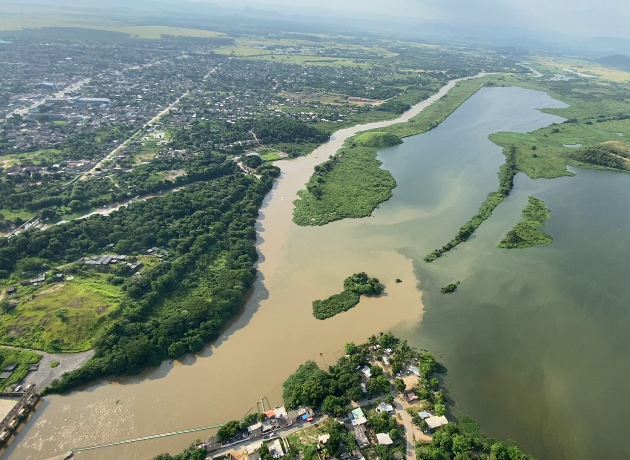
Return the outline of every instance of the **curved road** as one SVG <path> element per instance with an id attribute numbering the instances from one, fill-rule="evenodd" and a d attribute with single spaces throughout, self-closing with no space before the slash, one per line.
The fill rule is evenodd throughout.
<path id="1" fill-rule="evenodd" d="M 78 353 L 61 353 L 53 354 L 38 350 L 2 345 L 0 345 L 1 348 L 33 352 L 42 356 L 42 358 L 39 363 L 39 369 L 28 373 L 22 384 L 30 384 L 34 383 L 40 390 L 51 384 L 55 379 L 60 378 L 62 374 L 79 368 L 94 355 L 94 350 L 90 350 Z M 60 365 L 51 369 L 50 365 L 53 361 L 58 361 Z"/>

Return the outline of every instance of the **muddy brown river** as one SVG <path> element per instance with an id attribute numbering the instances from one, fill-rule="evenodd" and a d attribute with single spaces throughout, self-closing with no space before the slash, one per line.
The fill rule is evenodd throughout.
<path id="1" fill-rule="evenodd" d="M 272 406 L 281 403 L 281 384 L 298 365 L 311 358 L 323 366 L 334 363 L 346 341 L 362 341 L 378 331 L 392 330 L 415 346 L 430 349 L 448 369 L 446 377 L 450 415 L 466 413 L 479 420 L 483 433 L 499 439 L 514 439 L 539 460 L 630 459 L 630 443 L 625 429 L 630 423 L 630 393 L 626 390 L 630 374 L 628 261 L 630 257 L 630 174 L 611 171 L 575 170 L 576 176 L 536 181 L 518 173 L 513 191 L 469 241 L 429 265 L 421 258 L 450 239 L 498 184 L 497 171 L 505 159 L 500 148 L 488 140 L 488 134 L 501 131 L 526 132 L 564 120 L 537 109 L 567 106 L 543 93 L 524 89 L 495 87 L 480 90 L 434 130 L 405 139 L 403 144 L 379 151 L 379 158 L 398 182 L 392 197 L 367 218 L 342 220 L 322 227 L 304 228 L 292 224 L 293 201 L 315 167 L 340 147 L 344 139 L 358 131 L 391 123 L 381 123 L 345 130 L 309 157 L 280 162 L 282 175 L 263 204 L 258 224 L 259 274 L 249 303 L 218 341 L 198 355 L 148 370 L 137 377 L 104 381 L 68 395 L 48 397 L 3 455 L 13 460 L 40 460 L 80 447 L 205 426 L 241 418 L 266 396 Z M 363 299 L 354 309 L 322 322 L 312 318 L 311 302 L 341 291 L 344 277 L 361 270 L 379 278 L 387 288 L 381 298 Z M 498 249 L 497 243 L 519 220 L 530 195 L 543 199 L 552 212 L 543 230 L 553 237 L 553 244 L 520 250 Z M 76 454 L 77 459 L 147 459 L 161 452 L 179 452 L 194 439 L 212 436 L 211 430 Z M 439 288 L 458 279 L 462 283 L 455 294 L 443 295 Z M 415 113 L 432 101 L 427 101 L 414 109 Z"/>
<path id="2" fill-rule="evenodd" d="M 445 94 L 457 83 L 453 80 L 431 98 L 420 103 L 396 120 L 359 126 L 338 131 L 331 140 L 307 157 L 277 163 L 282 169 L 282 174 L 263 204 L 258 224 L 259 273 L 252 296 L 241 316 L 230 325 L 220 339 L 195 356 L 190 355 L 174 362 L 167 362 L 136 377 L 104 381 L 68 395 L 46 397 L 43 404 L 6 451 L 9 459 L 45 459 L 74 448 L 210 425 L 240 418 L 256 407 L 257 401 L 265 397 L 274 405 L 281 402 L 281 384 L 298 365 L 311 358 L 323 366 L 334 363 L 347 341 L 364 341 L 369 335 L 396 327 L 415 324 L 421 319 L 423 307 L 411 260 L 391 249 L 390 244 L 374 244 L 368 249 L 345 228 L 360 225 L 360 221 L 347 221 L 328 226 L 326 233 L 317 228 L 300 228 L 292 223 L 293 202 L 317 165 L 336 152 L 347 138 L 360 131 L 406 121 Z M 386 285 L 386 294 L 379 298 L 363 298 L 357 308 L 325 321 L 316 320 L 312 315 L 311 301 L 339 292 L 346 276 L 364 270 Z M 197 438 L 208 438 L 213 432 L 201 432 L 79 453 L 75 456 L 80 459 L 146 459 L 161 452 L 177 452 Z M 405 281 L 395 284 L 397 277 Z"/>

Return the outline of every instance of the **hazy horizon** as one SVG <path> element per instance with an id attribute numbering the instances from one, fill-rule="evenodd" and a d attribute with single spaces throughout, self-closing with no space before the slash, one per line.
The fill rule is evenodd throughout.
<path id="1" fill-rule="evenodd" d="M 420 21 L 447 23 L 460 26 L 481 26 L 486 25 L 548 31 L 572 35 L 630 38 L 630 31 L 627 26 L 630 22 L 630 2 L 624 3 L 618 0 L 534 0 L 526 2 L 518 0 L 478 0 L 474 2 L 463 0 L 389 0 L 385 2 L 378 0 L 346 0 L 341 4 L 336 0 L 302 0 L 298 7 L 293 0 L 191 0 L 196 2 L 215 3 L 223 6 L 240 7 L 249 6 L 270 9 L 284 8 L 294 11 L 301 10 L 317 13 L 318 8 L 324 17 L 337 10 L 342 15 L 355 13 L 361 15 L 382 16 L 387 19 L 393 18 L 416 19 Z"/>
<path id="2" fill-rule="evenodd" d="M 350 19 L 354 16 L 359 20 L 383 21 L 386 28 L 395 22 L 404 25 L 412 32 L 415 25 L 427 22 L 456 27 L 461 31 L 470 31 L 470 35 L 491 35 L 496 32 L 505 37 L 521 38 L 525 36 L 543 41 L 561 40 L 582 37 L 630 38 L 630 29 L 626 28 L 630 21 L 630 3 L 616 0 L 535 0 L 524 2 L 520 0 L 478 0 L 474 2 L 463 0 L 349 0 L 342 2 L 335 0 L 303 0 L 296 4 L 295 0 L 111 0 L 105 4 L 99 0 L 0 0 L 0 4 L 51 6 L 61 6 L 69 9 L 84 7 L 115 10 L 119 8 L 137 8 L 155 13 L 177 13 L 178 4 L 182 6 L 181 14 L 192 13 L 201 10 L 206 15 L 212 16 L 212 5 L 239 10 L 248 7 L 289 16 L 302 16 L 308 19 Z M 348 23 L 350 28 L 358 24 Z M 372 28 L 377 23 L 369 23 Z"/>

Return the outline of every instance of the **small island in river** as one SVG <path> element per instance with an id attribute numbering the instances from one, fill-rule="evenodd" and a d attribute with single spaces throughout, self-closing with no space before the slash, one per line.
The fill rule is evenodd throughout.
<path id="1" fill-rule="evenodd" d="M 550 236 L 538 229 L 544 226 L 545 221 L 550 218 L 550 211 L 545 205 L 544 201 L 534 197 L 530 196 L 528 205 L 524 209 L 522 213 L 524 221 L 517 223 L 506 235 L 501 241 L 498 246 L 501 248 L 511 249 L 532 247 L 537 244 L 551 244 L 553 240 Z"/>
<path id="2" fill-rule="evenodd" d="M 446 294 L 447 293 L 452 293 L 457 290 L 457 288 L 460 283 L 460 281 L 455 282 L 457 283 L 451 283 L 441 288 L 441 292 Z"/>
<path id="3" fill-rule="evenodd" d="M 321 320 L 329 318 L 346 311 L 354 307 L 359 303 L 361 294 L 369 296 L 380 295 L 384 289 L 377 278 L 370 278 L 365 272 L 352 275 L 344 280 L 344 290 L 339 294 L 335 294 L 324 300 L 317 300 L 313 302 L 313 314 L 316 318 Z"/>

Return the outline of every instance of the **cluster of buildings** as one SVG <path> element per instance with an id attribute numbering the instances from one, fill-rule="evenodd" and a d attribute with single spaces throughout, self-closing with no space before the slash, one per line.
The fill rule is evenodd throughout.
<path id="1" fill-rule="evenodd" d="M 246 150 L 258 146 L 258 141 L 251 130 L 253 121 L 258 117 L 282 117 L 309 123 L 342 123 L 347 117 L 371 109 L 349 101 L 343 95 L 336 101 L 322 101 L 327 93 L 332 93 L 332 87 L 341 81 L 359 81 L 367 76 L 355 69 L 290 65 L 263 61 L 251 61 L 232 59 L 219 64 L 211 74 L 164 118 L 162 129 L 172 131 L 189 126 L 196 122 L 212 122 L 209 139 L 202 146 L 218 150 L 226 150 L 236 147 Z M 312 93 L 312 98 L 292 97 L 290 93 Z"/>
<path id="2" fill-rule="evenodd" d="M 130 43 L 126 45 L 64 44 L 45 44 L 34 41 L 17 40 L 9 45 L 3 45 L 3 57 L 8 59 L 0 70 L 0 79 L 5 83 L 0 90 L 0 153 L 19 153 L 57 147 L 69 137 L 83 130 L 125 124 L 139 126 L 148 121 L 200 81 L 221 58 L 210 54 L 212 47 L 201 47 L 197 44 L 165 42 Z M 190 58 L 195 53 L 204 54 L 202 59 Z M 136 56 L 127 56 L 134 47 Z M 125 58 L 115 53 L 123 51 Z"/>
<path id="3" fill-rule="evenodd" d="M 348 414 L 348 418 L 343 423 L 348 431 L 353 433 L 359 448 L 368 447 L 371 443 L 368 436 L 367 418 L 364 414 L 363 410 L 359 407 L 354 409 Z M 394 442 L 388 433 L 374 433 L 378 444 L 388 446 L 394 444 Z M 396 412 L 393 406 L 382 401 L 376 408 L 376 412 L 385 412 L 392 415 Z"/>
<path id="4" fill-rule="evenodd" d="M 46 274 L 44 273 L 40 273 L 36 277 L 31 279 L 25 280 L 21 282 L 22 286 L 39 286 L 45 282 L 46 280 Z M 15 286 L 10 286 L 13 287 Z"/>
<path id="5" fill-rule="evenodd" d="M 263 412 L 266 418 L 262 421 L 257 421 L 253 422 L 248 426 L 246 431 L 240 431 L 232 438 L 221 443 L 216 436 L 215 436 L 200 445 L 209 452 L 213 452 L 224 447 L 247 441 L 250 441 L 247 446 L 247 450 L 250 460 L 261 460 L 256 451 L 262 446 L 263 442 L 267 442 L 277 435 L 280 430 L 291 426 L 297 423 L 312 422 L 315 416 L 314 411 L 308 407 L 300 407 L 294 410 L 287 411 L 284 406 Z M 279 458 L 284 455 L 281 448 L 276 451 L 278 454 L 275 458 Z"/>
<path id="6" fill-rule="evenodd" d="M 143 264 L 137 261 L 129 262 L 126 261 L 127 255 L 108 255 L 96 256 L 89 258 L 83 258 L 82 261 L 86 267 L 102 271 L 108 271 L 113 266 L 121 264 L 125 264 L 132 273 L 142 268 Z"/>

